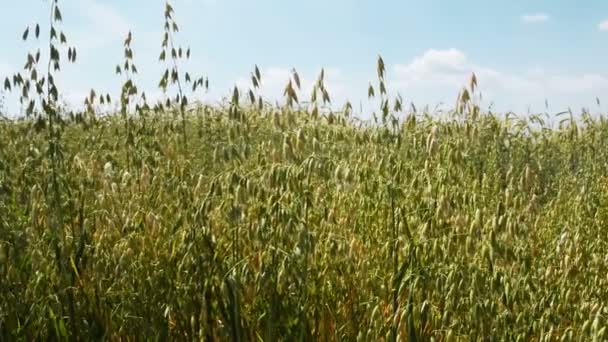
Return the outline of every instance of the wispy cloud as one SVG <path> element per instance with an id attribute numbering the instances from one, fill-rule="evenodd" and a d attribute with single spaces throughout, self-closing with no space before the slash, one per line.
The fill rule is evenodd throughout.
<path id="1" fill-rule="evenodd" d="M 132 27 L 128 20 L 116 9 L 110 5 L 96 0 L 79 0 L 78 5 L 81 12 L 88 20 L 88 24 L 80 29 L 75 31 L 73 35 L 75 40 L 76 45 L 82 51 L 90 51 L 94 49 L 106 46 L 109 44 L 121 41 Z"/>
<path id="2" fill-rule="evenodd" d="M 598 25 L 598 29 L 601 31 L 608 31 L 608 19 L 601 21 Z"/>
<path id="3" fill-rule="evenodd" d="M 548 14 L 542 13 L 535 13 L 531 14 L 525 14 L 521 16 L 521 20 L 525 23 L 540 23 L 547 22 L 550 18 Z"/>

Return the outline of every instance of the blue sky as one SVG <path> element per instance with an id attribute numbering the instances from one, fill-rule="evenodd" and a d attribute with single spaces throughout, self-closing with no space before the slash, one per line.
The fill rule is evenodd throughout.
<path id="1" fill-rule="evenodd" d="M 185 66 L 191 73 L 209 76 L 211 91 L 203 97 L 208 101 L 215 101 L 226 95 L 235 84 L 248 88 L 249 75 L 256 63 L 262 71 L 262 94 L 271 100 L 280 98 L 291 68 L 296 67 L 304 81 L 303 97 L 308 97 L 309 86 L 323 66 L 326 70 L 328 89 L 335 103 L 341 104 L 349 98 L 357 108 L 360 101 L 366 102 L 367 85 L 375 79 L 376 56 L 382 55 L 386 63 L 389 90 L 420 106 L 426 104 L 432 107 L 443 102 L 447 108 L 452 105 L 460 88 L 467 83 L 471 71 L 477 74 L 484 104 L 500 111 L 545 111 L 545 98 L 550 103 L 549 112 L 557 112 L 571 107 L 578 111 L 583 105 L 597 111 L 596 97 L 608 103 L 608 1 L 592 0 L 583 3 L 560 0 L 519 0 L 495 2 L 473 0 L 451 1 L 428 0 L 418 1 L 310 0 L 306 1 L 250 0 L 172 0 L 176 19 L 181 29 L 176 42 L 192 47 L 192 59 Z M 136 81 L 152 98 L 162 97 L 156 86 L 162 70 L 158 60 L 163 19 L 164 0 L 61 0 L 67 38 L 78 47 L 79 59 L 76 65 L 65 66 L 59 80 L 67 101 L 79 104 L 91 88 L 117 96 L 121 79 L 113 73 L 116 64 L 122 61 L 122 41 L 130 29 L 134 35 L 135 62 L 141 72 Z M 19 40 L 24 27 L 36 21 L 47 24 L 49 0 L 25 0 L 1 3 L 0 39 L 4 43 L 0 59 L 0 77 L 10 75 L 24 65 L 24 55 L 36 45 Z M 7 101 L 12 110 L 16 105 L 12 94 Z"/>

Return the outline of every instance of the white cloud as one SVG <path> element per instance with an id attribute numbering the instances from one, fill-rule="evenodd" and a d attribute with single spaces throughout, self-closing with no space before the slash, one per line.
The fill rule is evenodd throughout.
<path id="1" fill-rule="evenodd" d="M 461 50 L 453 49 L 441 50 L 430 49 L 421 56 L 417 57 L 410 63 L 405 65 L 400 64 L 394 65 L 394 70 L 397 75 L 399 81 L 404 85 L 412 85 L 418 82 L 431 82 L 446 85 L 456 86 L 462 81 L 461 76 L 468 72 L 467 57 Z"/>
<path id="2" fill-rule="evenodd" d="M 525 72 L 506 71 L 483 65 L 473 63 L 464 52 L 456 49 L 434 50 L 427 51 L 407 64 L 398 64 L 393 66 L 394 75 L 389 79 L 388 86 L 410 99 L 420 103 L 433 105 L 441 102 L 452 105 L 460 88 L 466 85 L 472 73 L 476 74 L 479 87 L 486 104 L 494 103 L 502 110 L 525 110 L 530 106 L 535 110 L 544 110 L 545 97 L 561 110 L 570 106 L 574 107 L 593 104 L 595 97 L 608 92 L 608 77 L 597 73 L 574 74 L 564 73 L 551 73 L 539 68 L 534 68 Z"/>
<path id="3" fill-rule="evenodd" d="M 521 16 L 521 20 L 526 23 L 539 23 L 546 22 L 550 19 L 549 15 L 548 15 L 544 13 L 535 13 L 533 14 L 525 14 Z"/>
<path id="4" fill-rule="evenodd" d="M 124 37 L 130 28 L 129 22 L 115 9 L 109 5 L 93 0 L 81 0 L 80 4 L 87 18 L 92 21 L 93 25 L 97 28 L 103 28 L 104 31 L 109 32 L 113 35 L 120 37 Z"/>
<path id="5" fill-rule="evenodd" d="M 438 105 L 444 109 L 453 108 L 459 90 L 468 85 L 472 73 L 476 74 L 478 81 L 478 93 L 482 94 L 482 108 L 491 107 L 499 112 L 514 111 L 520 113 L 545 110 L 545 98 L 549 103 L 549 110 L 556 112 L 569 108 L 578 109 L 595 104 L 595 98 L 608 92 L 608 76 L 597 73 L 570 73 L 566 71 L 548 71 L 539 67 L 522 70 L 509 70 L 476 63 L 460 49 L 431 49 L 415 57 L 409 63 L 395 64 L 387 64 L 388 70 L 386 84 L 390 97 L 400 93 L 407 103 L 414 102 L 417 107 L 428 105 L 433 108 Z M 362 117 L 369 118 L 372 111 L 377 109 L 377 100 L 367 101 L 367 81 L 371 81 L 377 92 L 377 82 L 374 74 L 369 74 L 369 79 L 353 79 L 337 68 L 326 68 L 326 84 L 332 98 L 333 108 L 341 108 L 347 99 L 354 103 L 356 113 L 361 103 L 363 110 Z M 284 88 L 290 78 L 291 69 L 282 67 L 269 67 L 262 69 L 262 84 L 259 92 L 266 100 L 282 102 Z M 301 101 L 308 101 L 312 87 L 318 75 L 318 70 L 308 69 L 300 74 L 303 89 L 297 93 Z M 242 91 L 248 91 L 251 86 L 251 78 L 247 76 L 237 80 L 236 84 Z"/>
<path id="6" fill-rule="evenodd" d="M 598 29 L 601 31 L 608 31 L 608 19 L 606 19 L 598 24 Z"/>
<path id="7" fill-rule="evenodd" d="M 109 5 L 96 0 L 81 0 L 77 2 L 77 8 L 87 20 L 88 24 L 73 31 L 74 42 L 80 52 L 89 53 L 94 49 L 97 49 L 122 40 L 126 37 L 127 33 L 133 28 L 129 21 L 121 15 L 119 11 Z"/>
<path id="8" fill-rule="evenodd" d="M 413 80 L 422 78 L 427 79 L 430 77 L 437 77 L 439 81 L 446 81 L 450 80 L 451 76 L 461 74 L 466 68 L 467 58 L 463 52 L 453 48 L 446 50 L 437 50 L 433 49 L 426 51 L 422 56 L 416 57 L 409 65 L 396 65 L 395 70 L 399 75 L 408 76 Z"/>

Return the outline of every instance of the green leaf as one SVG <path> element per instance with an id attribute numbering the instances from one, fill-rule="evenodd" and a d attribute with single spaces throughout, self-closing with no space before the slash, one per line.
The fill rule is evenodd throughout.
<path id="1" fill-rule="evenodd" d="M 293 77 L 296 85 L 299 90 L 301 88 L 300 83 L 300 78 L 297 72 L 294 67 L 293 72 Z"/>
<path id="2" fill-rule="evenodd" d="M 348 101 L 347 100 L 345 107 L 345 111 L 346 113 L 350 113 L 352 110 L 352 104 Z"/>
<path id="3" fill-rule="evenodd" d="M 124 46 L 130 46 L 132 39 L 132 33 L 133 32 L 129 31 L 126 40 L 125 38 Z"/>
<path id="4" fill-rule="evenodd" d="M 378 56 L 377 69 L 378 76 L 381 80 L 382 79 L 384 78 L 385 66 L 384 62 L 381 56 Z"/>
<path id="5" fill-rule="evenodd" d="M 261 81 L 261 74 L 259 69 L 257 65 L 255 65 L 255 75 L 258 81 Z"/>
<path id="6" fill-rule="evenodd" d="M 326 103 L 330 103 L 331 101 L 328 93 L 326 89 L 323 89 L 323 102 Z"/>
<path id="7" fill-rule="evenodd" d="M 467 103 L 471 100 L 469 92 L 467 89 L 463 89 L 460 99 L 461 101 L 461 103 Z"/>
<path id="8" fill-rule="evenodd" d="M 24 41 L 27 40 L 29 33 L 29 26 L 24 32 L 22 36 L 22 38 Z"/>
<path id="9" fill-rule="evenodd" d="M 50 94 L 53 100 L 56 101 L 57 101 L 58 97 L 58 90 L 56 86 L 52 86 L 50 92 Z"/>
<path id="10" fill-rule="evenodd" d="M 291 87 L 292 89 L 292 81 L 290 80 L 286 86 L 284 90 L 283 96 L 289 96 L 290 90 Z"/>
<path id="11" fill-rule="evenodd" d="M 239 92 L 237 87 L 235 86 L 233 91 L 232 102 L 234 104 L 238 104 L 239 100 Z"/>
<path id="12" fill-rule="evenodd" d="M 56 5 L 54 15 L 56 21 L 62 21 L 62 16 L 60 11 L 58 7 Z"/>
<path id="13" fill-rule="evenodd" d="M 368 98 L 371 98 L 375 96 L 375 94 L 373 86 L 370 84 L 368 88 Z"/>
<path id="14" fill-rule="evenodd" d="M 477 79 L 475 73 L 472 73 L 471 79 L 470 82 L 470 88 L 472 93 L 474 93 L 475 89 L 477 86 Z"/>
<path id="15" fill-rule="evenodd" d="M 35 104 L 33 100 L 32 99 L 29 103 L 27 108 L 26 109 L 26 115 L 28 116 L 32 114 L 34 109 L 34 104 Z"/>
<path id="16" fill-rule="evenodd" d="M 400 100 L 401 99 L 395 99 L 394 110 L 396 112 L 400 112 L 402 108 L 402 104 Z"/>
<path id="17" fill-rule="evenodd" d="M 68 335 L 67 332 L 63 319 L 57 319 L 58 333 L 59 336 L 63 338 L 67 339 Z"/>

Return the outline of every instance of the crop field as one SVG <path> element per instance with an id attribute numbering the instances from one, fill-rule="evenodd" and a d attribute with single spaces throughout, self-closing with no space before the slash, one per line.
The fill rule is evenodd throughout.
<path id="1" fill-rule="evenodd" d="M 474 74 L 460 94 L 453 110 L 437 113 L 405 107 L 399 98 L 388 97 L 383 59 L 376 61 L 378 80 L 369 86 L 368 95 L 380 104 L 369 122 L 354 117 L 350 103 L 339 111 L 329 109 L 330 95 L 321 72 L 310 99 L 300 99 L 300 79 L 295 69 L 284 91 L 285 104 L 270 105 L 256 93 L 264 77 L 255 66 L 249 92 L 236 90 L 224 104 L 188 103 L 189 91 L 207 88 L 209 83 L 178 68 L 191 52 L 173 45 L 172 36 L 178 32 L 170 4 L 165 7 L 166 32 L 160 59 L 170 62 L 158 85 L 172 95 L 166 103 L 149 105 L 131 77 L 137 72 L 128 33 L 123 60 L 117 68 L 124 78 L 123 92 L 114 98 L 92 92 L 83 111 L 74 112 L 62 107 L 53 79 L 60 61 L 75 62 L 76 51 L 62 34 L 60 4 L 51 0 L 50 64 L 40 62 L 35 52 L 27 55 L 25 71 L 4 81 L 5 90 L 19 93 L 27 113 L 20 119 L 0 119 L 0 341 L 27 340 L 382 341 L 602 341 L 608 337 L 608 118 L 599 115 L 564 113 L 553 115 L 502 115 L 484 111 L 476 104 L 477 82 Z M 36 24 L 24 32 L 22 39 L 35 39 L 42 33 Z M 120 108 L 111 115 L 97 115 L 110 102 Z"/>

